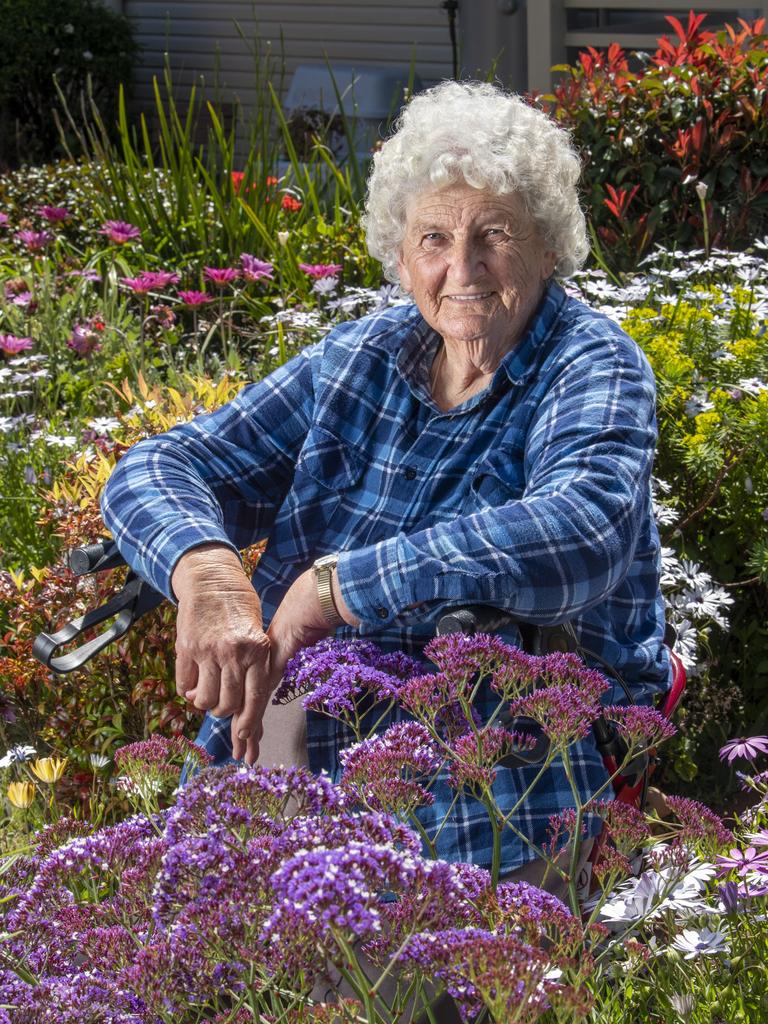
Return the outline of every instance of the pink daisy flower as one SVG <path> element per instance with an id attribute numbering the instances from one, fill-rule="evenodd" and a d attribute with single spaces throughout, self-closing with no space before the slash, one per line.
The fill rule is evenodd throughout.
<path id="1" fill-rule="evenodd" d="M 729 764 L 738 758 L 744 758 L 753 762 L 760 753 L 768 755 L 768 736 L 757 736 L 745 738 L 736 738 L 729 741 L 719 750 L 719 756 L 721 760 L 727 760 Z"/>
<path id="2" fill-rule="evenodd" d="M 43 231 L 23 230 L 16 233 L 15 237 L 24 244 L 29 251 L 34 252 L 42 250 L 53 241 L 54 237 L 49 231 Z"/>
<path id="3" fill-rule="evenodd" d="M 34 344 L 33 340 L 28 337 L 20 337 L 10 334 L 0 334 L 0 350 L 9 355 L 15 355 L 21 352 L 32 348 Z"/>
<path id="4" fill-rule="evenodd" d="M 71 217 L 71 213 L 67 208 L 45 205 L 40 208 L 38 212 L 42 217 L 50 223 L 63 222 Z"/>
<path id="5" fill-rule="evenodd" d="M 179 291 L 178 297 L 183 304 L 191 308 L 197 308 L 212 301 L 212 297 L 208 293 L 192 290 Z"/>
<path id="6" fill-rule="evenodd" d="M 103 224 L 99 232 L 104 235 L 114 244 L 121 245 L 131 241 L 139 239 L 141 233 L 139 228 L 129 223 L 115 220 L 109 220 Z"/>
<path id="7" fill-rule="evenodd" d="M 309 276 L 315 278 L 323 278 L 337 275 L 342 270 L 342 266 L 338 264 L 309 264 L 299 263 L 299 269 Z"/>
<path id="8" fill-rule="evenodd" d="M 222 288 L 236 280 L 240 275 L 239 269 L 235 268 L 224 268 L 204 267 L 204 277 L 218 288 Z"/>
<path id="9" fill-rule="evenodd" d="M 243 267 L 243 275 L 247 281 L 257 281 L 263 278 L 273 279 L 273 264 L 260 260 L 254 256 L 246 253 L 240 254 Z"/>

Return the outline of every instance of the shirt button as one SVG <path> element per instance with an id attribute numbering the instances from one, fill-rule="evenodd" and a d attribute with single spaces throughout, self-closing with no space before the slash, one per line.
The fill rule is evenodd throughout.
<path id="1" fill-rule="evenodd" d="M 416 478 L 417 474 L 416 470 L 412 467 L 407 467 L 404 471 L 404 475 L 407 480 L 412 480 Z"/>
<path id="2" fill-rule="evenodd" d="M 388 610 L 383 606 L 381 606 L 376 609 L 376 613 L 380 619 L 384 619 L 388 618 Z"/>

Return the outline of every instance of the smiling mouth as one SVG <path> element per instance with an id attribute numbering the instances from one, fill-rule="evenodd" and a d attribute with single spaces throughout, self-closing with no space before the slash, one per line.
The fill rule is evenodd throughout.
<path id="1" fill-rule="evenodd" d="M 444 296 L 444 298 L 454 301 L 463 302 L 468 302 L 482 300 L 489 297 L 494 293 L 490 292 L 478 293 L 463 295 L 461 294 Z"/>

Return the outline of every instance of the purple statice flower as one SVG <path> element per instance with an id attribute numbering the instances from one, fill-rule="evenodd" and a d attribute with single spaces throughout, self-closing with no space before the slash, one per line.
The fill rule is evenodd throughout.
<path id="1" fill-rule="evenodd" d="M 510 647 L 503 663 L 494 673 L 491 688 L 505 701 L 510 701 L 532 690 L 539 680 L 541 658 L 526 653 L 518 648 Z"/>
<path id="2" fill-rule="evenodd" d="M 134 774 L 153 769 L 161 769 L 190 762 L 192 768 L 199 768 L 211 764 L 212 756 L 203 748 L 182 736 L 169 738 L 154 734 L 150 739 L 133 743 L 119 748 L 114 756 L 115 765 L 118 771 Z"/>
<path id="3" fill-rule="evenodd" d="M 273 703 L 280 703 L 300 695 L 305 695 L 304 706 L 335 717 L 346 712 L 354 713 L 357 699 L 370 695 L 379 702 L 397 697 L 407 676 L 418 668 L 418 663 L 402 654 L 394 655 L 383 652 L 373 643 L 361 640 L 345 641 L 328 638 L 301 650 L 287 663 L 282 682 L 273 699 Z"/>
<path id="4" fill-rule="evenodd" d="M 39 252 L 46 248 L 54 239 L 54 235 L 47 231 L 37 231 L 26 229 L 16 233 L 15 237 L 31 252 Z"/>
<path id="5" fill-rule="evenodd" d="M 655 708 L 642 705 L 608 705 L 603 710 L 604 716 L 618 727 L 619 732 L 632 749 L 652 747 L 674 736 L 677 731 L 671 721 Z"/>
<path id="6" fill-rule="evenodd" d="M 99 233 L 105 235 L 111 243 L 118 245 L 122 245 L 140 238 L 141 232 L 138 227 L 127 222 L 116 220 L 107 220 L 99 230 Z"/>
<path id="7" fill-rule="evenodd" d="M 269 878 L 279 863 L 272 853 L 271 844 L 262 837 L 249 843 L 240 839 L 227 827 L 215 826 L 202 835 L 188 836 L 166 850 L 154 887 L 152 915 L 155 923 L 168 934 L 171 952 L 191 969 L 195 965 L 188 957 L 189 947 L 217 935 L 219 940 L 232 944 L 242 941 L 251 921 L 263 920 L 273 905 Z"/>
<path id="8" fill-rule="evenodd" d="M 421 852 L 421 841 L 416 832 L 392 814 L 368 811 L 360 813 L 342 812 L 321 815 L 299 815 L 287 823 L 281 833 L 274 841 L 275 852 L 283 860 L 293 856 L 304 850 L 341 847 L 351 840 L 378 845 L 387 845 L 408 851 L 415 856 Z"/>
<path id="9" fill-rule="evenodd" d="M 439 723 L 447 726 L 452 735 L 464 732 L 469 726 L 467 722 L 462 729 L 461 720 L 463 713 L 456 680 L 444 673 L 440 672 L 412 676 L 401 688 L 398 695 L 398 702 L 403 708 L 420 721 L 428 723 L 435 732 L 440 732 Z"/>
<path id="10" fill-rule="evenodd" d="M 459 789 L 465 787 L 471 790 L 485 790 L 492 786 L 496 776 L 496 765 L 506 754 L 533 749 L 536 744 L 535 738 L 522 733 L 510 731 L 500 726 L 491 726 L 478 732 L 468 731 L 453 742 L 449 757 L 448 784 L 453 788 Z"/>
<path id="11" fill-rule="evenodd" d="M 768 754 L 768 736 L 761 735 L 747 738 L 738 738 L 728 741 L 719 751 L 720 760 L 727 760 L 729 764 L 739 757 L 754 762 L 759 754 Z"/>
<path id="12" fill-rule="evenodd" d="M 465 684 L 479 673 L 485 675 L 498 671 L 508 659 L 514 658 L 521 653 L 517 648 L 512 647 L 494 635 L 479 633 L 470 636 L 462 633 L 453 633 L 436 637 L 425 646 L 424 653 L 443 673 Z"/>
<path id="13" fill-rule="evenodd" d="M 316 279 L 329 277 L 338 275 L 342 269 L 341 264 L 312 264 L 298 263 L 299 269 L 308 276 Z"/>
<path id="14" fill-rule="evenodd" d="M 598 671 L 587 666 L 578 655 L 568 652 L 554 652 L 541 657 L 536 661 L 542 685 L 561 686 L 573 686 L 581 689 L 590 700 L 597 700 L 612 684 Z"/>
<path id="15" fill-rule="evenodd" d="M 726 845 L 733 842 L 733 834 L 723 823 L 721 818 L 705 805 L 693 799 L 673 795 L 665 797 L 667 804 L 683 826 L 683 838 L 687 841 L 706 841 L 713 842 L 720 846 Z"/>
<path id="16" fill-rule="evenodd" d="M 321 814 L 344 810 L 347 798 L 325 775 L 316 776 L 306 767 L 255 767 L 250 769 L 233 765 L 220 768 L 203 770 L 187 783 L 167 815 L 166 833 L 169 843 L 179 843 L 184 836 L 203 834 L 216 824 L 235 829 L 250 828 L 254 833 L 273 835 L 280 832 L 287 815 L 287 809 L 292 799 L 295 805 L 290 814 Z"/>
<path id="17" fill-rule="evenodd" d="M 146 896 L 150 894 L 165 842 L 157 833 L 156 826 L 146 818 L 138 816 L 105 828 L 90 836 L 77 836 L 55 849 L 43 860 L 32 884 L 12 910 L 7 920 L 12 930 L 23 929 L 29 934 L 36 929 L 42 937 L 56 931 L 56 915 L 59 910 L 65 912 L 73 903 L 72 891 L 80 888 L 81 880 L 103 875 L 114 882 L 118 891 L 124 886 L 129 903 L 143 889 Z M 120 901 L 116 895 L 111 898 L 115 907 Z"/>
<path id="18" fill-rule="evenodd" d="M 554 747 L 562 749 L 590 734 L 593 721 L 600 715 L 600 705 L 597 698 L 573 685 L 543 687 L 525 696 L 514 699 L 509 705 L 509 713 L 512 718 L 520 716 L 530 718 L 539 725 Z"/>
<path id="19" fill-rule="evenodd" d="M 340 757 L 343 768 L 341 786 L 357 802 L 374 810 L 384 810 L 406 816 L 419 806 L 433 804 L 434 798 L 424 784 L 440 767 L 442 759 L 427 729 L 418 723 L 405 721 L 392 725 L 384 733 L 362 741 L 341 752 Z"/>
<path id="20" fill-rule="evenodd" d="M 478 909 L 475 904 L 479 894 L 485 895 L 490 890 L 490 874 L 482 869 L 459 862 L 425 861 L 421 865 L 423 876 L 418 883 L 398 894 L 397 900 L 385 901 L 382 907 L 382 927 L 374 938 L 365 942 L 364 951 L 374 962 L 383 967 L 404 947 L 411 935 L 428 929 L 437 930 L 475 924 L 478 918 Z"/>
<path id="21" fill-rule="evenodd" d="M 588 805 L 589 809 L 599 815 L 605 823 L 612 843 L 620 850 L 625 853 L 631 853 L 645 845 L 650 838 L 651 834 L 645 815 L 639 808 L 629 804 L 613 800 L 593 802 Z"/>
<path id="22" fill-rule="evenodd" d="M 236 280 L 240 275 L 240 270 L 237 268 L 225 268 L 205 267 L 203 272 L 205 279 L 212 283 L 217 288 L 222 289 Z"/>
<path id="23" fill-rule="evenodd" d="M 754 845 L 742 850 L 733 847 L 727 855 L 719 855 L 716 860 L 721 875 L 734 871 L 741 876 L 753 871 L 762 874 L 768 875 L 768 851 L 758 852 Z"/>
<path id="24" fill-rule="evenodd" d="M 67 346 L 80 356 L 87 359 L 101 348 L 100 338 L 100 334 L 88 324 L 83 325 L 79 324 L 75 324 L 70 337 L 67 342 Z"/>
<path id="25" fill-rule="evenodd" d="M 265 278 L 272 279 L 274 267 L 272 263 L 258 259 L 257 257 L 247 253 L 242 253 L 240 258 L 242 265 L 242 272 L 243 276 L 247 281 L 254 282 Z"/>
<path id="26" fill-rule="evenodd" d="M 194 309 L 211 302 L 213 297 L 207 293 L 194 290 L 184 290 L 178 292 L 178 299 L 185 305 Z"/>
<path id="27" fill-rule="evenodd" d="M 68 220 L 72 215 L 70 210 L 64 207 L 60 207 L 45 205 L 38 210 L 39 215 L 50 223 L 62 222 Z"/>
<path id="28" fill-rule="evenodd" d="M 0 334 L 0 350 L 7 355 L 16 355 L 23 351 L 31 349 L 34 345 L 33 339 L 26 337 L 20 337 L 10 334 Z"/>
<path id="29" fill-rule="evenodd" d="M 46 826 L 36 834 L 36 855 L 39 860 L 43 859 L 56 849 L 75 838 L 83 838 L 93 834 L 93 826 L 87 822 L 65 816 Z"/>
<path id="30" fill-rule="evenodd" d="M 408 852 L 395 850 L 388 846 L 353 841 L 340 848 L 302 853 L 285 861 L 271 877 L 275 898 L 275 909 L 265 923 L 262 938 L 269 943 L 283 932 L 311 932 L 329 949 L 335 948 L 334 931 L 348 941 L 375 936 L 382 928 L 381 896 L 385 893 L 395 893 L 412 888 L 425 876 L 423 865 L 435 862 L 423 862 Z"/>
<path id="31" fill-rule="evenodd" d="M 433 726 L 436 731 L 447 744 L 451 744 L 459 737 L 474 729 L 478 730 L 482 728 L 484 724 L 483 718 L 475 706 L 470 704 L 467 710 L 466 702 L 457 701 L 439 708 L 434 717 Z"/>
<path id="32" fill-rule="evenodd" d="M 465 1019 L 472 1019 L 486 1006 L 492 1020 L 534 1020 L 551 1004 L 553 996 L 559 985 L 546 977 L 553 967 L 550 958 L 541 951 L 512 935 L 496 934 L 477 928 L 451 928 L 440 931 L 424 932 L 413 937 L 400 957 L 401 962 L 419 967 L 426 976 L 442 981 L 447 991 L 456 1001 Z"/>

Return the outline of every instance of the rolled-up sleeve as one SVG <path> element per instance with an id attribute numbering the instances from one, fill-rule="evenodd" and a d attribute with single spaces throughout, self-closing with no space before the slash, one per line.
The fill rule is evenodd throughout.
<path id="1" fill-rule="evenodd" d="M 400 532 L 387 540 L 343 553 L 338 564 L 338 578 L 346 604 L 366 624 L 407 623 L 424 616 L 424 603 L 438 609 L 444 604 L 474 602 L 503 607 L 522 620 L 551 625 L 576 616 L 614 592 L 633 562 L 638 537 L 650 516 L 649 483 L 656 440 L 655 391 L 652 371 L 632 341 L 603 336 L 583 345 L 554 378 L 531 420 L 524 453 L 525 487 L 521 497 L 492 507 L 462 510 L 462 514 L 415 533 Z"/>
<path id="2" fill-rule="evenodd" d="M 137 444 L 123 456 L 106 485 L 101 502 L 103 517 L 127 563 L 160 592 L 173 599 L 170 582 L 175 565 L 184 553 L 201 544 L 218 542 L 238 551 L 267 535 L 279 506 L 291 484 L 297 456 L 311 423 L 314 400 L 313 373 L 323 345 L 319 342 L 258 383 L 246 386 L 233 401 L 220 409 Z"/>

